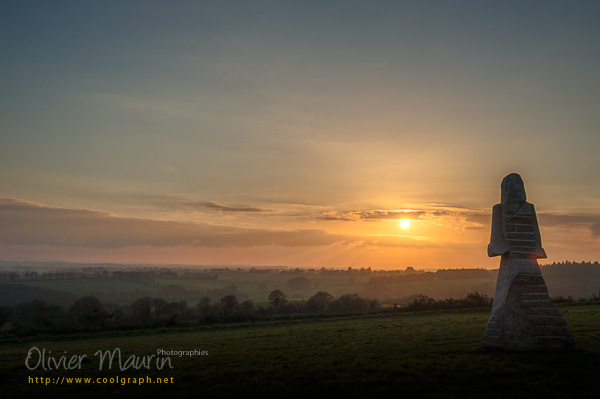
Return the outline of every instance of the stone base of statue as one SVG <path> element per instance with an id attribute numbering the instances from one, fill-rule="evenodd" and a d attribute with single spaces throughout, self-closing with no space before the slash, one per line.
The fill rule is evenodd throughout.
<path id="1" fill-rule="evenodd" d="M 539 272 L 520 272 L 507 281 L 503 281 L 500 275 L 498 283 L 508 283 L 506 288 L 499 287 L 500 298 L 494 298 L 502 302 L 495 305 L 486 327 L 483 344 L 488 347 L 519 351 L 544 350 L 567 348 L 573 346 L 573 340 L 565 321 L 549 299 L 548 292 L 544 279 Z"/>

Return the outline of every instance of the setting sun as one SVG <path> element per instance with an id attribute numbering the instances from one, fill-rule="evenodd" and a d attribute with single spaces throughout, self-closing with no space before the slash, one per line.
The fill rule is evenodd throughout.
<path id="1" fill-rule="evenodd" d="M 402 221 L 401 219 L 400 225 L 403 229 L 407 229 L 410 225 L 410 224 L 409 220 L 405 219 L 403 219 Z"/>

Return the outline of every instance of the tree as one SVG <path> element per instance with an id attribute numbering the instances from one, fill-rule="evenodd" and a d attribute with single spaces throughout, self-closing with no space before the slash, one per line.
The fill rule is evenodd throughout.
<path id="1" fill-rule="evenodd" d="M 149 297 L 146 297 L 138 299 L 131 304 L 132 316 L 135 321 L 140 321 L 144 325 L 150 322 L 151 318 L 151 307 L 152 299 Z"/>
<path id="2" fill-rule="evenodd" d="M 63 318 L 64 314 L 61 307 L 54 305 L 49 305 L 43 300 L 35 299 L 29 303 L 19 304 L 15 305 L 9 315 L 8 321 L 13 323 L 13 329 L 18 331 L 35 330 L 42 330 L 55 328 L 64 326 Z"/>
<path id="3" fill-rule="evenodd" d="M 196 306 L 196 313 L 200 321 L 205 321 L 216 320 L 216 319 L 220 312 L 220 304 L 218 303 L 211 305 L 211 301 L 209 297 L 206 296 L 201 299 Z"/>
<path id="4" fill-rule="evenodd" d="M 247 300 L 240 303 L 240 310 L 243 317 L 253 317 L 254 315 L 254 302 L 251 300 Z"/>
<path id="5" fill-rule="evenodd" d="M 169 325 L 175 324 L 176 319 L 183 313 L 184 313 L 187 308 L 187 304 L 186 301 L 174 302 L 164 304 L 163 312 L 167 317 Z"/>
<path id="6" fill-rule="evenodd" d="M 167 301 L 165 299 L 161 298 L 154 298 L 152 301 L 154 308 L 154 316 L 155 320 L 159 320 L 163 312 L 166 305 L 167 305 Z"/>
<path id="7" fill-rule="evenodd" d="M 312 312 L 316 312 L 323 313 L 331 301 L 335 300 L 333 296 L 327 292 L 323 291 L 320 291 L 307 300 L 307 309 Z"/>
<path id="8" fill-rule="evenodd" d="M 464 301 L 466 306 L 473 307 L 482 307 L 491 306 L 491 300 L 486 296 L 488 295 L 482 295 L 478 292 L 476 291 L 472 293 L 468 293 Z"/>
<path id="9" fill-rule="evenodd" d="M 196 312 L 201 316 L 205 314 L 208 314 L 210 310 L 210 298 L 205 296 L 206 297 L 201 298 L 197 305 L 196 306 Z"/>
<path id="10" fill-rule="evenodd" d="M 10 309 L 4 306 L 0 306 L 0 330 L 3 325 L 9 318 L 10 314 Z"/>
<path id="11" fill-rule="evenodd" d="M 276 312 L 279 308 L 279 307 L 283 305 L 287 302 L 287 298 L 283 291 L 276 289 L 271 292 L 268 297 L 269 302 L 274 308 Z"/>
<path id="12" fill-rule="evenodd" d="M 108 317 L 108 313 L 102 309 L 103 307 L 99 299 L 93 296 L 85 296 L 76 301 L 69 309 L 69 313 L 78 327 L 98 327 L 104 323 Z"/>
<path id="13" fill-rule="evenodd" d="M 346 313 L 353 312 L 363 311 L 366 307 L 365 300 L 361 298 L 356 294 L 344 294 L 339 297 L 335 302 L 337 306 L 337 311 Z"/>
<path id="14" fill-rule="evenodd" d="M 224 318 L 228 318 L 232 316 L 239 306 L 238 300 L 237 300 L 236 296 L 232 295 L 227 295 L 220 299 L 220 302 L 223 313 Z"/>
<path id="15" fill-rule="evenodd" d="M 419 294 L 413 301 L 406 306 L 408 309 L 413 310 L 428 310 L 434 308 L 436 303 L 435 299 L 432 298 L 425 295 Z"/>

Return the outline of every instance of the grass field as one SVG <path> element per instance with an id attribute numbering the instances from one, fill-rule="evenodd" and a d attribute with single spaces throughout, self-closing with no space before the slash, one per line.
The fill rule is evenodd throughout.
<path id="1" fill-rule="evenodd" d="M 275 397 L 323 397 L 380 398 L 389 395 L 402 398 L 563 398 L 596 398 L 600 388 L 597 376 L 600 365 L 600 302 L 567 304 L 559 307 L 575 338 L 575 350 L 557 353 L 510 353 L 484 350 L 480 344 L 489 310 L 444 311 L 370 316 L 204 326 L 190 328 L 96 333 L 59 337 L 6 338 L 0 342 L 0 381 L 5 397 L 49 395 L 90 398 L 112 396 L 145 397 L 150 394 L 172 398 L 194 396 L 210 398 L 237 397 L 250 393 Z M 98 349 L 111 350 L 120 347 L 125 356 L 154 354 L 158 350 L 207 350 L 209 356 L 172 357 L 173 370 L 98 370 L 98 359 L 93 355 Z M 24 364 L 26 353 L 33 345 L 56 354 L 87 354 L 91 361 L 82 364 L 81 370 L 63 372 L 26 369 Z M 173 384 L 135 385 L 54 385 L 28 384 L 28 377 L 137 377 L 146 376 L 173 377 Z"/>

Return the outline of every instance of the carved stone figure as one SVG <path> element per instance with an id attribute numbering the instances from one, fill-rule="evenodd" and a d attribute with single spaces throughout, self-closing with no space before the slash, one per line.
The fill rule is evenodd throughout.
<path id="1" fill-rule="evenodd" d="M 485 346 L 521 351 L 560 348 L 572 346 L 573 341 L 565 321 L 549 299 L 547 288 L 536 259 L 547 257 L 541 243 L 541 238 L 534 206 L 527 202 L 523 181 L 517 173 L 511 173 L 503 179 L 501 187 L 501 203 L 493 206 L 491 239 L 488 248 L 488 256 L 501 256 L 501 260 L 491 316 L 487 324 L 483 342 Z"/>

